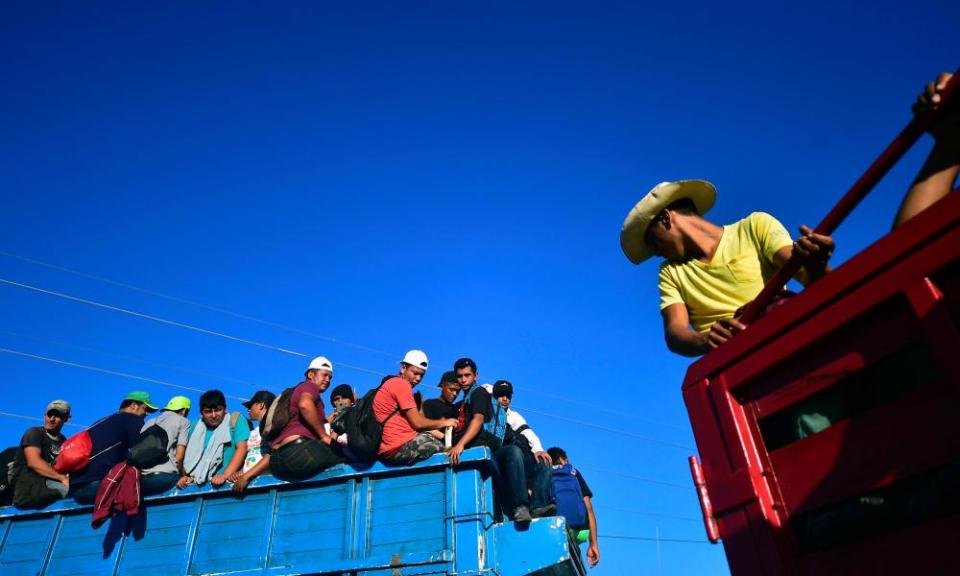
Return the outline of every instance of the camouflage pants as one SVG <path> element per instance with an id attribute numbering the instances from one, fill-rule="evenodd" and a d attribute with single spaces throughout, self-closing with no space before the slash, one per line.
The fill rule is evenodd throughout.
<path id="1" fill-rule="evenodd" d="M 425 459 L 435 454 L 444 450 L 444 446 L 443 441 L 436 438 L 429 432 L 422 432 L 399 448 L 390 458 L 384 458 L 388 463 L 408 465 Z"/>

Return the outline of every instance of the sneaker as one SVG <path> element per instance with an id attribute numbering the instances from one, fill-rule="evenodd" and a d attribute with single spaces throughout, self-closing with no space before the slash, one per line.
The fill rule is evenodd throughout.
<path id="1" fill-rule="evenodd" d="M 545 506 L 536 507 L 532 509 L 531 514 L 533 518 L 547 517 L 556 515 L 557 510 L 556 505 L 551 503 Z"/>
<path id="2" fill-rule="evenodd" d="M 529 523 L 532 519 L 529 508 L 525 505 L 521 505 L 516 507 L 513 518 L 515 522 L 524 523 Z"/>

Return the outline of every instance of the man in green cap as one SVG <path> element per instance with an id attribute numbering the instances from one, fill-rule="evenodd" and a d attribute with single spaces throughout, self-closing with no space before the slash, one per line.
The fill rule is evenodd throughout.
<path id="1" fill-rule="evenodd" d="M 88 430 L 92 442 L 91 459 L 87 466 L 75 473 L 70 479 L 70 495 L 79 503 L 84 504 L 91 503 L 95 499 L 100 482 L 113 466 L 125 458 L 128 448 L 135 444 L 143 427 L 145 414 L 155 412 L 159 409 L 152 404 L 150 396 L 146 391 L 132 391 L 122 401 L 118 411 L 96 422 Z"/>
<path id="2" fill-rule="evenodd" d="M 183 464 L 186 448 L 190 423 L 188 419 L 191 406 L 191 400 L 184 396 L 173 396 L 157 417 L 145 424 L 142 431 L 146 430 L 152 426 L 159 426 L 165 431 L 168 441 L 168 460 L 162 464 L 143 470 L 141 481 L 141 493 L 146 496 L 165 492 L 175 486 L 180 478 L 186 475 L 183 470 Z"/>

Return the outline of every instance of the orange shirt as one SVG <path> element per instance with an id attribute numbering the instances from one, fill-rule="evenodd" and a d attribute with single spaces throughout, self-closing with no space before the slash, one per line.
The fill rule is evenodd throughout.
<path id="1" fill-rule="evenodd" d="M 416 404 L 413 396 L 412 387 L 409 382 L 399 377 L 393 377 L 384 383 L 374 398 L 373 407 L 374 414 L 378 422 L 384 422 L 398 406 L 401 411 L 391 417 L 384 427 L 380 446 L 378 454 L 388 456 L 418 435 L 403 415 L 403 411 L 410 409 L 416 409 Z"/>

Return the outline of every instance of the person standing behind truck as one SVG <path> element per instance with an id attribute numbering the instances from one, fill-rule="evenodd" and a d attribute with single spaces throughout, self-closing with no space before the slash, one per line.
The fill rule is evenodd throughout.
<path id="1" fill-rule="evenodd" d="M 587 553 L 588 561 L 592 568 L 599 563 L 600 559 L 596 518 L 592 504 L 593 495 L 579 471 L 570 464 L 566 453 L 562 448 L 552 447 L 547 450 L 554 463 L 553 491 L 557 501 L 558 514 L 568 518 L 568 527 L 572 536 L 578 544 L 589 542 Z M 571 502 L 569 496 L 575 492 L 578 502 Z M 570 520 L 584 515 L 586 520 L 580 519 Z"/>

